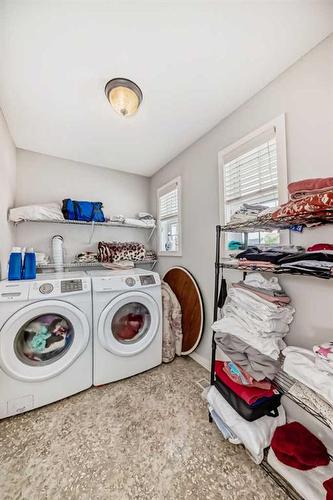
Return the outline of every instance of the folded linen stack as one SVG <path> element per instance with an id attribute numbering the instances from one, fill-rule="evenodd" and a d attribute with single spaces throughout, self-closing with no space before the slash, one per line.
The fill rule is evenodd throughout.
<path id="1" fill-rule="evenodd" d="M 259 214 L 268 209 L 268 207 L 264 205 L 254 204 L 243 203 L 239 209 L 235 211 L 232 215 L 230 219 L 230 223 L 239 223 L 251 221 L 256 220 Z"/>
<path id="2" fill-rule="evenodd" d="M 333 270 L 333 246 L 329 244 L 318 243 L 308 248 L 306 252 L 301 252 L 281 258 L 278 262 L 281 270 L 286 270 L 289 272 L 300 272 L 303 274 L 313 275 L 325 278 L 330 278 Z"/>
<path id="3" fill-rule="evenodd" d="M 289 346 L 284 349 L 283 354 L 285 357 L 283 365 L 284 371 L 295 379 L 304 384 L 315 392 L 328 403 L 333 406 L 333 375 L 331 361 L 327 359 L 325 360 L 322 356 L 325 351 L 324 347 L 315 346 L 314 351 L 307 349 L 294 346 Z"/>
<path id="4" fill-rule="evenodd" d="M 233 285 L 228 292 L 228 297 L 222 310 L 223 317 L 213 324 L 216 341 L 225 333 L 235 336 L 261 353 L 275 360 L 279 359 L 280 351 L 286 347 L 283 339 L 288 332 L 295 311 L 293 307 L 288 304 L 290 300 L 280 287 L 277 278 L 266 279 L 258 273 L 247 275 L 244 281 Z"/>
<path id="5" fill-rule="evenodd" d="M 332 500 L 332 485 L 333 465 L 330 460 L 326 447 L 322 442 L 299 422 L 291 422 L 277 428 L 274 433 L 267 459 L 272 468 L 285 478 L 305 500 L 327 499 Z"/>
<path id="6" fill-rule="evenodd" d="M 283 425 L 286 421 L 285 411 L 281 405 L 278 410 L 278 415 L 275 419 L 268 416 L 264 416 L 252 422 L 247 421 L 235 411 L 213 385 L 209 390 L 206 396 L 210 412 L 216 424 L 225 438 L 234 444 L 242 443 L 249 452 L 252 459 L 258 464 L 263 460 L 264 454 L 264 449 L 269 446 L 276 427 Z"/>
<path id="7" fill-rule="evenodd" d="M 290 201 L 284 204 L 272 213 L 272 220 L 280 220 L 307 225 L 311 225 L 333 220 L 333 177 L 327 178 L 319 178 L 307 179 L 291 183 L 287 186 L 290 196 Z"/>

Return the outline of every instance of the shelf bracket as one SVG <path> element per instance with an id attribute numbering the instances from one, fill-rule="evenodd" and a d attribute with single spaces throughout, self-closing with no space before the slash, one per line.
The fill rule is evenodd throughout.
<path id="1" fill-rule="evenodd" d="M 148 243 L 151 239 L 155 231 L 156 227 L 156 224 L 152 229 L 148 237 L 147 241 Z"/>
<path id="2" fill-rule="evenodd" d="M 92 221 L 91 230 L 89 240 L 89 244 L 91 244 L 94 234 L 95 228 L 95 223 L 96 222 Z"/>

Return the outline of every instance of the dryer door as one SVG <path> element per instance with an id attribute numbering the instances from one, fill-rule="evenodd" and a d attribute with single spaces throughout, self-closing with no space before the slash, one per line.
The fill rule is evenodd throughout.
<path id="1" fill-rule="evenodd" d="M 73 305 L 62 301 L 54 300 L 46 300 L 41 302 L 33 303 L 21 309 L 8 319 L 0 331 L 0 367 L 10 376 L 20 380 L 36 382 L 52 378 L 68 368 L 85 349 L 89 341 L 90 332 L 88 319 L 82 311 Z"/>
<path id="2" fill-rule="evenodd" d="M 124 293 L 118 296 L 109 303 L 103 311 L 99 319 L 98 326 L 98 338 L 104 348 L 109 351 L 119 356 L 129 356 L 137 354 L 147 348 L 157 334 L 160 323 L 160 313 L 158 305 L 153 298 L 145 293 L 137 291 Z"/>

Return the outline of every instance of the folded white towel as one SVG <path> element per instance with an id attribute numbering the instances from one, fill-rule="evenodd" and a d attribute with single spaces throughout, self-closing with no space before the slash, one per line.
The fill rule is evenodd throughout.
<path id="1" fill-rule="evenodd" d="M 62 213 L 60 204 L 56 202 L 51 203 L 47 203 L 38 205 L 33 205 L 18 207 L 10 209 L 9 214 L 9 220 L 16 223 L 22 221 L 29 220 L 33 221 L 52 220 L 64 220 L 64 217 Z"/>
<path id="2" fill-rule="evenodd" d="M 247 329 L 235 318 L 224 317 L 213 324 L 212 328 L 215 332 L 220 331 L 224 333 L 228 333 L 237 337 L 247 344 L 273 359 L 278 360 L 280 355 L 280 351 L 287 346 L 279 336 L 263 337 L 259 335 L 255 335 Z"/>
<path id="3" fill-rule="evenodd" d="M 288 346 L 282 351 L 285 358 L 283 366 L 284 371 L 316 392 L 331 404 L 333 405 L 333 374 L 321 370 L 317 368 L 315 354 L 310 350 L 293 346 Z"/>
<path id="4" fill-rule="evenodd" d="M 322 466 L 306 471 L 302 471 L 284 464 L 278 460 L 273 450 L 270 448 L 267 459 L 268 464 L 277 472 L 287 480 L 300 495 L 300 496 L 306 500 L 325 500 L 327 492 L 323 485 L 323 482 L 329 479 L 333 476 L 333 465 L 331 461 L 328 466 Z"/>

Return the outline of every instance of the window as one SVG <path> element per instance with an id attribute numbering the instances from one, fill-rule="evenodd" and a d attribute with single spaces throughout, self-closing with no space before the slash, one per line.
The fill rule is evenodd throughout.
<path id="1" fill-rule="evenodd" d="M 221 224 L 225 224 L 229 222 L 234 213 L 245 203 L 250 204 L 258 204 L 272 208 L 287 200 L 287 186 L 285 140 L 284 115 L 270 123 L 220 152 L 219 156 Z M 286 238 L 281 236 L 279 232 L 256 232 L 248 234 L 248 245 L 266 244 L 271 245 L 286 242 Z M 226 248 L 231 240 L 244 242 L 244 234 L 230 233 L 226 235 Z"/>
<path id="2" fill-rule="evenodd" d="M 180 211 L 181 201 L 181 182 L 180 178 L 177 178 L 157 190 L 158 204 L 158 251 L 159 255 L 181 255 L 181 215 Z"/>

